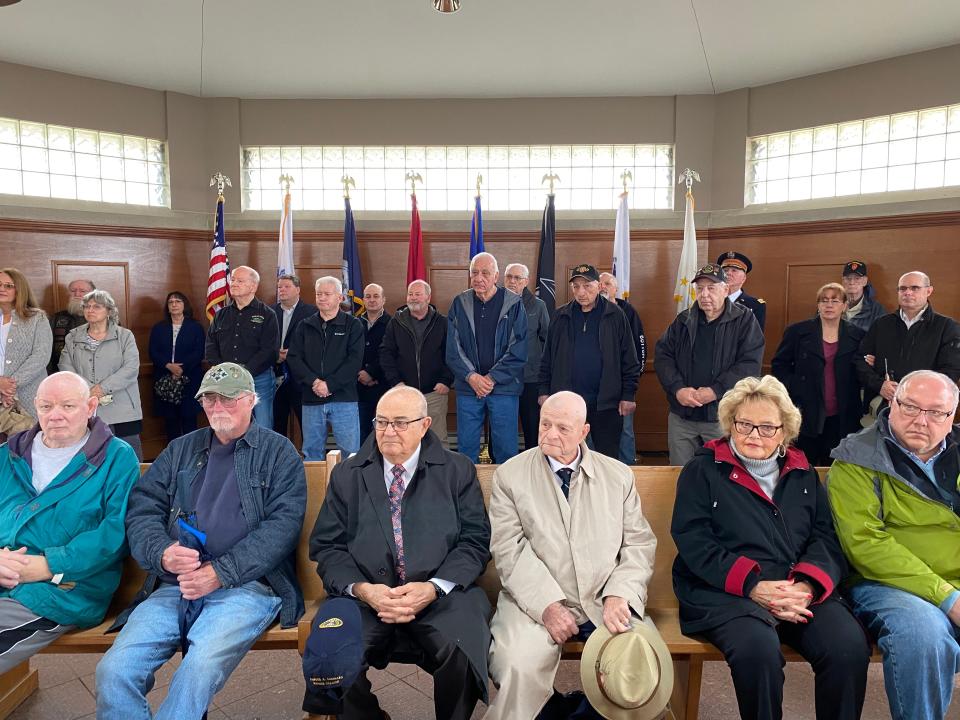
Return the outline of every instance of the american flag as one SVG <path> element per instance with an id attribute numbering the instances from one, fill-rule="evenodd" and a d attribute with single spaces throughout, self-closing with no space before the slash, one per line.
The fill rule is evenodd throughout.
<path id="1" fill-rule="evenodd" d="M 210 258 L 206 304 L 206 314 L 210 322 L 218 310 L 225 306 L 229 297 L 228 277 L 229 273 L 229 264 L 225 242 L 223 214 L 223 207 L 224 199 L 222 195 L 218 198 L 216 217 L 216 228 L 212 246 Z"/>

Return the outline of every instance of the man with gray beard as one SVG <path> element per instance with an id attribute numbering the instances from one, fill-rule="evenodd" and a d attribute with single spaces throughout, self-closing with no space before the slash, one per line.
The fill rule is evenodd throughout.
<path id="1" fill-rule="evenodd" d="M 68 288 L 70 298 L 66 309 L 57 312 L 50 319 L 53 335 L 53 348 L 49 364 L 47 369 L 48 375 L 58 372 L 59 359 L 64 348 L 66 335 L 73 329 L 85 323 L 82 302 L 83 296 L 97 288 L 89 279 L 75 279 L 69 283 Z"/>

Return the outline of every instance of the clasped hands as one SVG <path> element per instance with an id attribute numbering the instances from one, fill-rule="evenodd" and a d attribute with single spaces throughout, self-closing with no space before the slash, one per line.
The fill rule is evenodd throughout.
<path id="1" fill-rule="evenodd" d="M 474 372 L 467 376 L 467 382 L 474 391 L 478 398 L 484 398 L 494 390 L 495 382 L 490 375 L 484 375 Z"/>
<path id="2" fill-rule="evenodd" d="M 762 580 L 754 587 L 749 596 L 756 603 L 767 610 L 779 620 L 796 623 L 806 623 L 814 615 L 808 608 L 813 599 L 813 589 L 807 581 L 781 580 Z"/>
<path id="3" fill-rule="evenodd" d="M 312 384 L 312 392 L 319 397 L 323 398 L 331 395 L 327 384 L 325 381 L 318 378 Z"/>
<path id="4" fill-rule="evenodd" d="M 27 554 L 27 547 L 21 547 L 15 550 L 7 548 L 0 549 L 0 587 L 7 589 L 12 589 L 23 583 L 49 581 L 52 577 L 46 558 L 41 555 L 33 555 Z"/>
<path id="5" fill-rule="evenodd" d="M 682 405 L 688 407 L 701 407 L 714 401 L 718 398 L 712 388 L 706 387 L 695 388 L 691 387 L 684 387 L 676 392 L 676 399 Z"/>
<path id="6" fill-rule="evenodd" d="M 365 603 L 376 611 L 379 619 L 384 623 L 393 624 L 407 623 L 413 621 L 418 613 L 438 598 L 436 589 L 431 582 L 412 582 L 396 587 L 365 582 L 360 582 L 353 585 L 353 593 L 355 597 Z"/>
<path id="7" fill-rule="evenodd" d="M 210 562 L 200 563 L 198 551 L 175 543 L 164 550 L 161 561 L 161 565 L 165 571 L 176 576 L 183 598 L 189 600 L 195 600 L 203 597 L 220 588 L 221 584 Z"/>
<path id="8" fill-rule="evenodd" d="M 546 607 L 542 615 L 542 621 L 553 641 L 560 646 L 580 631 L 574 615 L 561 601 L 555 601 Z M 630 609 L 626 599 L 618 596 L 606 596 L 603 601 L 603 620 L 605 628 L 612 634 L 618 634 L 630 629 Z"/>

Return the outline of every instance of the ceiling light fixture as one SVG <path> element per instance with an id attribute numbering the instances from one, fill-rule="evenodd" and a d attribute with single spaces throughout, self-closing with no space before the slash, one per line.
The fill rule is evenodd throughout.
<path id="1" fill-rule="evenodd" d="M 460 8 L 461 4 L 461 0 L 433 0 L 433 4 L 436 11 L 446 14 L 456 13 Z"/>

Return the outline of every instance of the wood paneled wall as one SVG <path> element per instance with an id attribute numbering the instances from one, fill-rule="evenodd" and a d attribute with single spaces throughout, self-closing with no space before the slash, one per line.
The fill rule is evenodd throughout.
<path id="1" fill-rule="evenodd" d="M 702 230 L 698 235 L 699 257 L 713 259 L 730 248 L 746 253 L 755 265 L 745 287 L 768 302 L 766 362 L 772 357 L 786 324 L 810 316 L 815 310 L 814 292 L 821 284 L 839 279 L 842 263 L 855 258 L 867 262 L 880 299 L 890 310 L 896 303 L 895 285 L 900 274 L 917 268 L 930 274 L 936 289 L 931 301 L 939 312 L 960 317 L 960 285 L 954 283 L 952 261 L 960 252 L 960 212 L 829 221 Z M 48 312 L 62 307 L 67 283 L 81 272 L 107 278 L 125 311 L 125 324 L 135 332 L 141 352 L 141 388 L 146 416 L 143 438 L 147 457 L 153 457 L 162 446 L 162 425 L 150 418 L 150 363 L 145 351 L 150 328 L 161 319 L 165 294 L 176 288 L 190 297 L 197 316 L 203 317 L 210 237 L 207 231 L 96 226 L 0 219 L 0 266 L 14 265 L 26 273 Z M 681 230 L 634 230 L 631 237 L 632 302 L 642 317 L 650 349 L 645 376 L 640 383 L 636 421 L 638 447 L 646 451 L 665 450 L 667 403 L 651 368 L 655 343 L 674 316 L 673 285 L 682 244 Z M 390 312 L 404 303 L 407 232 L 364 232 L 358 234 L 364 281 L 383 284 Z M 426 232 L 424 238 L 428 276 L 434 288 L 434 303 L 445 313 L 455 292 L 467 287 L 468 239 L 464 233 Z M 590 262 L 602 268 L 610 265 L 613 235 L 611 231 L 558 232 L 556 254 L 558 302 L 570 299 L 563 274 L 580 262 Z M 311 301 L 313 278 L 339 272 L 343 237 L 338 233 L 296 231 L 295 264 L 304 281 L 304 300 Z M 272 281 L 278 248 L 274 232 L 227 230 L 227 241 L 231 265 L 250 264 L 265 277 L 259 295 L 265 302 L 275 301 Z M 486 245 L 503 267 L 510 262 L 523 262 L 535 276 L 539 232 L 500 232 L 485 234 Z"/>

